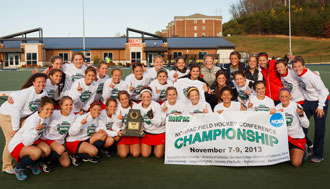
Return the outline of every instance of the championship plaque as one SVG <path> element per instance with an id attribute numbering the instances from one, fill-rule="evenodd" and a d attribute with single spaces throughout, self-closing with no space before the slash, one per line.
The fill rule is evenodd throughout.
<path id="1" fill-rule="evenodd" d="M 124 123 L 123 136 L 144 137 L 143 119 L 141 115 L 140 110 L 136 109 L 130 109 L 128 115 L 126 122 Z"/>

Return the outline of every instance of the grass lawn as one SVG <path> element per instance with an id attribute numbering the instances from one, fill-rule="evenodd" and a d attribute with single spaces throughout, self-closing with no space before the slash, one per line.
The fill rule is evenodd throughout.
<path id="1" fill-rule="evenodd" d="M 270 57 L 274 56 L 278 57 L 282 57 L 289 52 L 289 39 L 284 36 L 267 36 L 245 35 L 239 35 L 237 36 L 225 37 L 225 39 L 229 41 L 234 44 L 235 44 L 236 48 L 235 49 L 240 52 L 256 53 L 261 52 L 269 52 Z M 301 37 L 292 37 L 292 50 L 293 54 L 302 56 L 306 57 L 306 61 L 309 62 L 315 61 L 319 61 L 319 58 L 314 60 L 308 61 L 307 56 L 312 56 L 327 55 L 328 62 L 330 62 L 330 39 L 305 38 Z"/>
<path id="2" fill-rule="evenodd" d="M 271 166 L 263 167 L 234 167 L 200 166 L 164 165 L 164 159 L 158 159 L 154 157 L 146 158 L 136 158 L 129 157 L 125 159 L 121 159 L 117 156 L 112 158 L 103 158 L 100 163 L 96 164 L 86 163 L 79 167 L 70 166 L 69 168 L 63 168 L 58 165 L 54 165 L 55 172 L 38 176 L 33 176 L 28 170 L 29 179 L 23 182 L 19 182 L 14 176 L 10 175 L 0 174 L 0 182 L 1 188 L 62 188 L 103 188 L 107 187 L 120 188 L 205 188 L 207 187 L 218 188 L 311 188 L 315 187 L 322 188 L 327 188 L 330 176 L 330 129 L 326 129 L 325 154 L 325 160 L 317 165 L 306 161 L 303 166 L 299 168 L 295 168 L 287 162 Z M 5 72 L 0 72 L 0 91 L 5 90 L 15 90 L 19 88 L 24 80 L 32 73 L 29 72 L 7 71 Z M 320 71 L 323 80 L 328 88 L 330 88 L 330 66 L 311 66 L 310 69 Z M 313 139 L 314 121 L 311 121 L 309 136 Z M 0 149 L 3 149 L 4 142 L 3 135 L 0 133 Z M 330 125 L 330 119 L 328 115 L 327 125 Z M 0 100 L 0 104 L 4 101 Z"/>

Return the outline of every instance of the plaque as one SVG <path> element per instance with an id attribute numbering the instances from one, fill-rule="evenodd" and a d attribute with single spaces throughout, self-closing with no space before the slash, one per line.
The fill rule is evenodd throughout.
<path id="1" fill-rule="evenodd" d="M 144 135 L 143 118 L 142 118 L 140 110 L 136 109 L 130 109 L 128 115 L 126 122 L 124 124 L 123 132 L 123 136 L 124 136 L 143 137 Z"/>

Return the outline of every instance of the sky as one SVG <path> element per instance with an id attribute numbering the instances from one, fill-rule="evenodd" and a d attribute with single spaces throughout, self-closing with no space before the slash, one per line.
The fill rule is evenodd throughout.
<path id="1" fill-rule="evenodd" d="M 114 37 L 118 34 L 122 35 L 126 33 L 126 28 L 128 27 L 152 33 L 165 29 L 168 23 L 174 19 L 174 16 L 188 16 L 197 13 L 204 14 L 210 16 L 223 16 L 223 24 L 232 18 L 229 11 L 231 3 L 235 3 L 239 0 L 169 0 L 165 1 L 153 0 L 84 0 L 85 4 L 85 37 Z M 82 0 L 0 0 L 0 5 L 1 9 L 0 14 L 0 37 L 22 31 L 40 27 L 42 28 L 44 37 L 80 37 L 83 35 Z M 27 36 L 36 36 L 33 34 Z"/>

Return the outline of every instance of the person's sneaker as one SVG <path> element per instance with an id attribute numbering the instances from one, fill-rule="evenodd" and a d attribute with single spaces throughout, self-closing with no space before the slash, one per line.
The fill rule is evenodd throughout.
<path id="1" fill-rule="evenodd" d="M 313 153 L 312 154 L 313 148 L 313 143 L 312 145 L 308 146 L 308 157 L 312 155 Z"/>
<path id="2" fill-rule="evenodd" d="M 15 175 L 18 180 L 22 181 L 27 179 L 27 176 L 24 170 L 25 169 L 21 169 L 15 168 Z"/>
<path id="3" fill-rule="evenodd" d="M 11 175 L 14 175 L 15 173 L 15 169 L 11 169 L 3 171 L 3 173 Z"/>
<path id="4" fill-rule="evenodd" d="M 80 166 L 81 164 L 82 163 L 80 158 L 74 155 L 71 155 L 70 153 L 70 158 L 72 162 L 73 165 L 76 166 Z"/>
<path id="5" fill-rule="evenodd" d="M 310 159 L 310 162 L 315 163 L 319 163 L 324 160 L 323 158 L 313 157 Z"/>
<path id="6" fill-rule="evenodd" d="M 40 166 L 43 171 L 43 172 L 48 173 L 53 172 L 53 171 L 52 167 L 51 169 L 49 165 L 43 162 L 40 162 Z"/>
<path id="7" fill-rule="evenodd" d="M 85 159 L 81 159 L 85 162 L 98 163 L 99 161 L 100 160 L 96 157 L 91 157 L 93 158 Z"/>
<path id="8" fill-rule="evenodd" d="M 101 150 L 101 151 L 105 156 L 109 158 L 114 156 L 114 154 L 108 150 Z"/>
<path id="9" fill-rule="evenodd" d="M 29 167 L 34 175 L 40 175 L 42 171 L 39 165 L 34 165 Z"/>
<path id="10" fill-rule="evenodd" d="M 304 156 L 303 157 L 303 161 L 305 161 L 308 157 L 308 146 L 306 143 L 305 147 Z"/>

